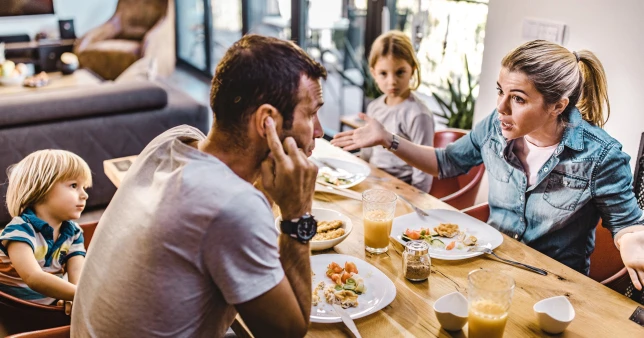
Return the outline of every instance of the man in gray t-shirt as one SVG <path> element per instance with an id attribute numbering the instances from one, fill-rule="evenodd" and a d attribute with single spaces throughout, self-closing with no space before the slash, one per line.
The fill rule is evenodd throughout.
<path id="1" fill-rule="evenodd" d="M 322 129 L 316 114 L 323 103 L 320 79 L 326 77 L 325 69 L 290 42 L 249 34 L 233 45 L 218 65 L 211 93 L 211 102 L 216 122 L 207 136 L 194 128 L 186 126 L 175 127 L 158 136 L 144 149 L 128 172 L 102 218 L 93 239 L 77 289 L 72 316 L 72 337 L 156 336 L 179 337 L 202 337 L 222 336 L 238 312 L 255 336 L 303 336 L 307 330 L 311 305 L 311 276 L 307 238 L 297 234 L 278 234 L 274 227 L 271 207 L 264 194 L 252 186 L 255 181 L 261 182 L 266 193 L 280 208 L 283 218 L 296 226 L 308 224 L 317 169 L 308 159 L 315 144 L 314 139 L 322 136 Z"/>

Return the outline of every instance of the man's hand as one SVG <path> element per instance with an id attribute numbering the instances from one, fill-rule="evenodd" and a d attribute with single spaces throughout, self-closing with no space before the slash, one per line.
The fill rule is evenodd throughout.
<path id="1" fill-rule="evenodd" d="M 271 152 L 262 165 L 262 184 L 265 190 L 280 208 L 283 219 L 299 218 L 307 212 L 311 212 L 312 201 L 318 169 L 297 146 L 296 141 L 291 137 L 287 137 L 281 144 L 273 119 L 269 116 L 265 122 L 267 142 Z"/>
<path id="2" fill-rule="evenodd" d="M 619 238 L 619 244 L 621 257 L 629 274 L 634 286 L 638 290 L 642 290 L 642 286 L 644 285 L 644 230 L 631 233 L 626 233 Z"/>
<path id="3" fill-rule="evenodd" d="M 331 142 L 332 145 L 342 148 L 347 151 L 355 150 L 356 149 L 381 145 L 386 148 L 390 148 L 390 143 L 392 139 L 392 135 L 385 129 L 381 123 L 361 112 L 358 117 L 367 122 L 366 125 L 357 129 L 343 132 L 336 134 Z"/>

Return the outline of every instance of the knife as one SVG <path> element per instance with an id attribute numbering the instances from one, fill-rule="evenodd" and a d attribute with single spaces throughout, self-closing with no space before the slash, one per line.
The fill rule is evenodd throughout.
<path id="1" fill-rule="evenodd" d="M 340 317 L 344 323 L 346 325 L 356 338 L 362 338 L 354 322 L 351 318 L 350 316 L 340 305 L 336 304 L 332 304 L 333 308 L 335 311 Z"/>

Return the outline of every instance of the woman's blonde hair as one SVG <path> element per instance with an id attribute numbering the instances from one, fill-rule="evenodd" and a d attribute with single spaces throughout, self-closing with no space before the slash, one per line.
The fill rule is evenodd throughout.
<path id="1" fill-rule="evenodd" d="M 585 50 L 572 52 L 557 44 L 542 40 L 535 40 L 521 45 L 506 55 L 502 61 L 502 66 L 511 71 L 519 71 L 525 74 L 533 83 L 535 87 L 543 96 L 546 104 L 553 104 L 563 98 L 569 98 L 569 103 L 559 118 L 567 122 L 571 108 L 576 106 L 584 119 L 590 123 L 600 127 L 604 126 L 610 115 L 610 105 L 607 92 L 607 83 L 605 74 L 602 64 L 592 52 Z M 604 119 L 604 105 L 606 114 Z"/>
<path id="2" fill-rule="evenodd" d="M 375 68 L 376 63 L 380 57 L 392 56 L 397 59 L 401 59 L 410 64 L 414 78 L 413 84 L 411 86 L 411 90 L 417 90 L 421 83 L 420 66 L 414 49 L 410 39 L 402 31 L 393 30 L 379 36 L 372 45 L 369 57 L 369 65 L 371 69 Z"/>
<path id="3" fill-rule="evenodd" d="M 6 201 L 8 210 L 12 217 L 18 216 L 24 212 L 26 208 L 31 207 L 42 201 L 56 183 L 62 181 L 76 179 L 86 188 L 92 186 L 92 176 L 88 165 L 79 155 L 63 150 L 47 149 L 31 153 L 18 163 L 9 167 L 7 171 L 9 179 Z"/>

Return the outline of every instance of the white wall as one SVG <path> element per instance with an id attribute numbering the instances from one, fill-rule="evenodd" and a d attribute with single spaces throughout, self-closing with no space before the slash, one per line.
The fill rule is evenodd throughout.
<path id="1" fill-rule="evenodd" d="M 475 122 L 479 121 L 492 112 L 496 105 L 496 82 L 500 69 L 500 61 L 507 52 L 526 41 L 521 37 L 523 19 L 527 17 L 559 22 L 567 25 L 563 45 L 570 50 L 586 49 L 595 53 L 602 62 L 607 75 L 611 114 L 604 130 L 623 144 L 623 150 L 631 156 L 631 167 L 634 168 L 634 159 L 637 155 L 640 137 L 644 129 L 644 106 L 641 99 L 644 92 L 644 63 L 640 60 L 644 54 L 644 44 L 641 39 L 644 32 L 644 20 L 640 19 L 644 11 L 644 0 L 621 0 L 617 1 L 595 0 L 489 0 L 489 8 L 485 39 L 485 45 L 480 82 L 480 92 L 475 111 Z M 479 202 L 487 200 L 487 181 L 485 181 L 479 194 Z"/>
<path id="2" fill-rule="evenodd" d="M 0 35 L 22 34 L 27 33 L 33 38 L 38 32 L 44 31 L 54 36 L 59 36 L 57 19 L 74 19 L 75 31 L 78 38 L 91 29 L 107 21 L 115 11 L 118 0 L 54 0 L 55 10 L 55 15 L 20 16 L 18 17 L 4 17 L 0 18 Z"/>

